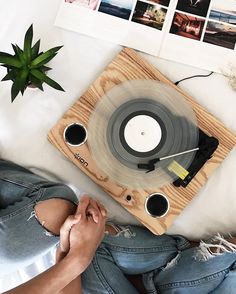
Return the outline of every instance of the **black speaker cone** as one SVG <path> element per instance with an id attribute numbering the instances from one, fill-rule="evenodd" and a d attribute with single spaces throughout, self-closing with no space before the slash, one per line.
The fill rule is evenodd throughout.
<path id="1" fill-rule="evenodd" d="M 155 193 L 149 196 L 146 200 L 145 206 L 147 213 L 154 217 L 163 217 L 168 212 L 169 208 L 169 204 L 168 200 L 164 195 Z"/>
<path id="2" fill-rule="evenodd" d="M 84 126 L 80 124 L 76 123 L 73 123 L 65 128 L 64 134 L 64 138 L 67 143 L 73 146 L 78 146 L 82 144 L 86 141 L 87 137 L 87 132 Z"/>

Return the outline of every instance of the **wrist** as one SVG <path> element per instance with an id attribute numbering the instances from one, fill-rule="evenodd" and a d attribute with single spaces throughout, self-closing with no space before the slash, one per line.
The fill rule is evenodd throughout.
<path id="1" fill-rule="evenodd" d="M 79 254 L 78 251 L 69 251 L 69 252 L 64 259 L 67 262 L 71 269 L 73 269 L 74 272 L 76 276 L 80 275 L 88 266 L 92 260 L 92 258 L 87 256 L 81 251 Z"/>

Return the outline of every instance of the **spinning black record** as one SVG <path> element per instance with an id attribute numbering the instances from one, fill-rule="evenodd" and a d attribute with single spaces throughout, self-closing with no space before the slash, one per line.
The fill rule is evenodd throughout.
<path id="1" fill-rule="evenodd" d="M 113 88 L 105 94 L 97 104 L 89 121 L 88 130 L 88 143 L 93 157 L 101 170 L 102 170 L 111 178 L 118 183 L 131 188 L 151 189 L 160 187 L 174 181 L 178 176 L 168 171 L 168 167 L 173 160 L 177 161 L 183 168 L 187 169 L 195 155 L 195 152 L 193 152 L 158 162 L 155 170 L 149 173 L 139 169 L 137 164 L 146 163 L 154 158 L 167 156 L 195 148 L 198 143 L 198 130 L 194 113 L 184 96 L 169 86 L 158 81 L 142 80 L 134 80 L 125 82 Z"/>

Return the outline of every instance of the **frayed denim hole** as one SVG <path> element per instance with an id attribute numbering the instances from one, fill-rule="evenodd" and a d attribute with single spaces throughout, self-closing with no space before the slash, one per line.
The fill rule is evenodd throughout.
<path id="1" fill-rule="evenodd" d="M 210 259 L 223 254 L 226 253 L 236 253 L 236 245 L 228 241 L 222 236 L 219 233 L 207 241 L 201 241 L 198 248 L 196 248 L 193 258 L 198 261 L 207 261 Z M 212 249 L 215 249 L 215 252 L 212 251 Z"/>
<path id="2" fill-rule="evenodd" d="M 172 268 L 177 265 L 179 260 L 181 256 L 181 252 L 179 250 L 177 254 L 177 255 L 168 262 L 165 267 L 162 268 L 162 271 L 165 271 Z"/>
<path id="3" fill-rule="evenodd" d="M 124 237 L 129 239 L 135 237 L 136 235 L 136 233 L 132 231 L 130 226 L 116 225 L 112 223 L 108 222 L 110 223 L 106 223 L 110 226 L 116 231 L 116 234 L 111 234 L 107 231 L 106 230 L 105 234 L 115 237 L 118 237 L 123 235 Z"/>
<path id="4" fill-rule="evenodd" d="M 43 229 L 43 232 L 46 236 L 51 237 L 58 237 L 60 236 L 55 235 L 44 227 L 44 222 L 41 223 L 38 218 L 34 209 L 33 211 L 31 211 L 29 218 L 26 220 L 29 221 L 34 217 L 38 223 Z M 36 205 L 35 203 L 34 207 Z"/>
<path id="5" fill-rule="evenodd" d="M 52 199 L 60 199 L 68 201 L 75 205 L 77 205 L 74 202 L 69 199 L 68 199 L 61 197 L 53 197 L 46 199 L 40 200 L 43 198 L 45 190 L 46 190 L 45 188 L 41 188 L 40 190 L 40 194 L 35 201 L 33 209 L 36 205 L 42 202 Z M 58 237 L 60 237 L 60 235 L 56 235 L 54 234 L 46 228 L 44 226 L 45 223 L 43 222 L 41 223 L 38 218 L 35 211 L 34 209 L 31 213 L 33 215 L 28 218 L 35 217 L 38 223 L 42 226 L 44 230 L 44 234 L 47 236 Z"/>

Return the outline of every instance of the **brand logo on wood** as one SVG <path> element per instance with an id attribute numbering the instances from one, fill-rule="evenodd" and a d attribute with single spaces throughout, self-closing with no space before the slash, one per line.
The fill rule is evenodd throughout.
<path id="1" fill-rule="evenodd" d="M 74 156 L 80 163 L 86 167 L 88 166 L 88 162 L 83 158 L 81 157 L 79 153 L 75 153 Z"/>

